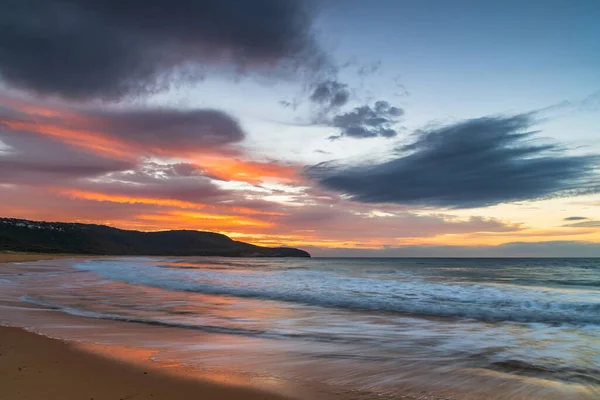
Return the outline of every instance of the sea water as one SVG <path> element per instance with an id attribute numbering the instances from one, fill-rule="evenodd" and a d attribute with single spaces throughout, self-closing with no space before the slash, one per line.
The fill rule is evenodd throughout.
<path id="1" fill-rule="evenodd" d="M 104 258 L 74 261 L 21 274 L 0 274 L 0 291 L 6 296 L 18 294 L 19 301 L 34 308 L 77 317 L 82 325 L 62 327 L 49 316 L 19 321 L 22 325 L 59 332 L 66 336 L 95 342 L 146 346 L 160 349 L 155 361 L 173 361 L 200 368 L 234 368 L 240 372 L 329 385 L 363 392 L 390 396 L 411 391 L 466 398 L 503 399 L 600 399 L 600 259 L 405 259 L 359 258 L 265 259 L 198 258 Z M 117 321 L 118 330 L 104 331 L 84 321 Z"/>

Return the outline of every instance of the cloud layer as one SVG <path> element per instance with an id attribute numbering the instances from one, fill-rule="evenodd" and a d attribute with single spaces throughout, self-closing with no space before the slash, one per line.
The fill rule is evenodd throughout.
<path id="1" fill-rule="evenodd" d="M 313 255 L 329 257 L 414 257 L 419 258 L 442 257 L 552 257 L 560 258 L 567 257 L 600 257 L 600 243 L 561 240 L 559 241 L 545 241 L 532 243 L 522 242 L 510 242 L 499 245 L 483 246 L 461 246 L 417 245 L 373 250 L 369 249 L 339 249 L 307 248 Z"/>
<path id="2" fill-rule="evenodd" d="M 5 97 L 0 99 L 0 198 L 4 215 L 13 217 L 112 224 L 119 227 L 148 230 L 165 229 L 193 229 L 219 231 L 237 239 L 265 245 L 313 246 L 341 248 L 386 249 L 419 243 L 430 245 L 452 242 L 498 243 L 520 237 L 546 240 L 551 237 L 563 240 L 576 237 L 588 240 L 595 238 L 595 229 L 586 225 L 547 231 L 530 229 L 525 223 L 475 215 L 463 216 L 437 211 L 416 210 L 397 204 L 372 204 L 355 202 L 337 193 L 312 186 L 301 175 L 301 165 L 279 161 L 251 159 L 239 144 L 245 133 L 229 115 L 207 110 L 175 110 L 160 108 L 135 109 L 119 107 L 78 107 L 28 101 Z M 421 147 L 412 145 L 403 150 L 411 154 Z M 577 213 L 559 216 L 564 218 Z"/>
<path id="3" fill-rule="evenodd" d="M 76 220 L 97 223 L 109 222 L 122 227 L 144 229 L 189 229 L 214 230 L 230 234 L 236 238 L 269 245 L 302 245 L 312 243 L 336 246 L 366 245 L 375 246 L 400 240 L 480 232 L 513 233 L 522 229 L 521 225 L 484 217 L 458 218 L 446 215 L 417 215 L 398 207 L 381 207 L 378 211 L 369 205 L 350 202 L 335 194 L 308 187 L 299 173 L 301 166 L 277 161 L 244 159 L 246 155 L 241 147 L 234 148 L 244 137 L 244 132 L 229 115 L 210 110 L 176 110 L 161 108 L 136 109 L 117 107 L 68 106 L 3 97 L 0 102 L 0 199 L 5 215 L 17 217 L 62 220 Z M 364 233 L 357 239 L 356 230 Z"/>
<path id="4" fill-rule="evenodd" d="M 79 151 L 55 138 L 24 131 L 9 131 L 3 128 L 0 121 L 0 141 L 9 148 L 0 154 L 0 183 L 23 184 L 49 184 L 82 178 L 91 178 L 103 175 L 111 172 L 125 170 L 133 167 L 134 163 L 124 160 L 117 160 L 96 154 L 91 154 Z"/>
<path id="5" fill-rule="evenodd" d="M 276 0 L 239 1 L 235 0 L 129 0 L 78 1 L 62 0 L 7 0 L 0 5 L 0 78 L 7 84 L 31 91 L 74 99 L 98 98 L 111 100 L 165 88 L 174 80 L 196 80 L 202 78 L 203 68 L 216 64 L 231 65 L 239 71 L 260 70 L 264 68 L 293 68 L 299 66 L 318 67 L 324 58 L 314 41 L 312 29 L 312 11 L 309 7 L 310 2 L 299 0 L 280 1 Z"/>
<path id="6" fill-rule="evenodd" d="M 562 226 L 564 226 L 564 227 L 585 228 L 595 228 L 600 227 L 600 221 L 592 220 L 588 221 L 585 221 L 567 224 Z"/>
<path id="7" fill-rule="evenodd" d="M 182 110 L 167 108 L 75 108 L 55 107 L 29 102 L 8 101 L 3 107 L 0 103 L 0 138 L 10 146 L 12 142 L 19 141 L 13 145 L 19 147 L 28 146 L 29 150 L 24 153 L 34 152 L 41 149 L 40 145 L 26 144 L 40 136 L 50 136 L 93 151 L 125 157 L 127 153 L 146 153 L 169 154 L 206 151 L 210 149 L 223 148 L 244 140 L 245 134 L 236 120 L 223 112 L 207 109 Z"/>
<path id="8" fill-rule="evenodd" d="M 600 183 L 595 172 L 599 161 L 597 156 L 579 156 L 567 155 L 559 145 L 536 142 L 536 132 L 531 130 L 534 122 L 529 114 L 506 117 L 486 117 L 464 121 L 456 124 L 418 132 L 414 142 L 399 149 L 399 154 L 389 161 L 351 165 L 325 163 L 309 168 L 306 173 L 325 187 L 349 196 L 353 200 L 369 203 L 392 203 L 459 208 L 483 207 L 501 203 L 552 197 L 567 192 L 571 194 L 595 192 L 600 189 Z"/>

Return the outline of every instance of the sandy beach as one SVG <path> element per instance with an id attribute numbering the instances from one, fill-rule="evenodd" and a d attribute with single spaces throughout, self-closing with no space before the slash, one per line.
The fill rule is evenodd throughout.
<path id="1" fill-rule="evenodd" d="M 19 328 L 7 327 L 0 327 L 0 399 L 5 400 L 69 400 L 150 399 L 154 400 L 199 399 L 285 399 L 286 397 L 256 389 L 175 376 L 162 370 L 148 362 L 144 367 L 123 362 L 84 350 L 75 344 L 35 334 Z M 0 263 L 45 260 L 74 256 L 25 253 L 1 253 Z"/>
<path id="2" fill-rule="evenodd" d="M 18 328 L 0 327 L 0 397 L 4 400 L 36 400 L 40 399 L 57 400 L 151 399 L 155 400 L 196 399 L 284 399 L 285 397 L 252 389 L 222 385 L 177 377 L 166 374 L 151 366 L 142 368 L 84 351 L 71 344 L 31 333 Z"/>
<path id="3" fill-rule="evenodd" d="M 48 260 L 67 257 L 73 258 L 76 257 L 89 257 L 87 256 L 75 255 L 55 254 L 33 253 L 6 252 L 5 252 L 0 252 L 0 264 L 4 263 L 19 262 L 29 261 Z"/>

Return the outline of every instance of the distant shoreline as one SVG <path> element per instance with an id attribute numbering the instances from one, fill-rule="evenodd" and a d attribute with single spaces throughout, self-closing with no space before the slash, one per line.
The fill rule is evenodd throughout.
<path id="1" fill-rule="evenodd" d="M 5 251 L 0 250 L 0 263 L 49 260 L 60 258 L 83 258 L 106 257 L 160 257 L 162 256 L 144 254 L 132 255 L 117 255 L 95 254 L 78 254 L 56 253 L 34 252 L 27 252 Z M 534 260 L 537 259 L 600 259 L 600 257 L 333 257 L 325 256 L 321 257 L 317 256 L 310 258 L 321 259 L 347 259 L 398 259 L 417 260 L 421 259 L 425 260 L 430 259 L 485 259 L 530 259 Z M 187 256 L 190 257 L 204 257 L 202 256 Z"/>
<path id="2" fill-rule="evenodd" d="M 33 261 L 50 260 L 60 258 L 81 258 L 94 257 L 94 255 L 70 254 L 59 254 L 36 252 L 20 252 L 4 251 L 0 251 L 0 263 L 21 262 L 29 261 Z"/>
<path id="3" fill-rule="evenodd" d="M 39 221 L 10 218 L 0 218 L 0 251 L 31 252 L 90 255 L 133 256 L 212 256 L 235 257 L 290 257 L 311 258 L 310 254 L 303 250 L 290 247 L 265 247 L 234 240 L 223 234 L 205 231 L 189 230 L 146 231 L 126 230 L 104 225 Z"/>

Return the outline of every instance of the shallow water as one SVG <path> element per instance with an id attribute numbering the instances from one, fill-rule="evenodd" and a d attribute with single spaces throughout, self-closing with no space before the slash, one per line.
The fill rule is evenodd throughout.
<path id="1" fill-rule="evenodd" d="M 0 273 L 0 290 L 9 322 L 59 336 L 103 343 L 158 348 L 156 361 L 175 362 L 202 368 L 234 368 L 240 372 L 394 395 L 426 388 L 430 393 L 461 398 L 512 399 L 600 399 L 600 259 L 237 259 L 215 258 L 107 258 L 67 262 L 23 263 L 24 272 Z M 18 311 L 19 304 L 30 308 L 25 312 Z"/>

